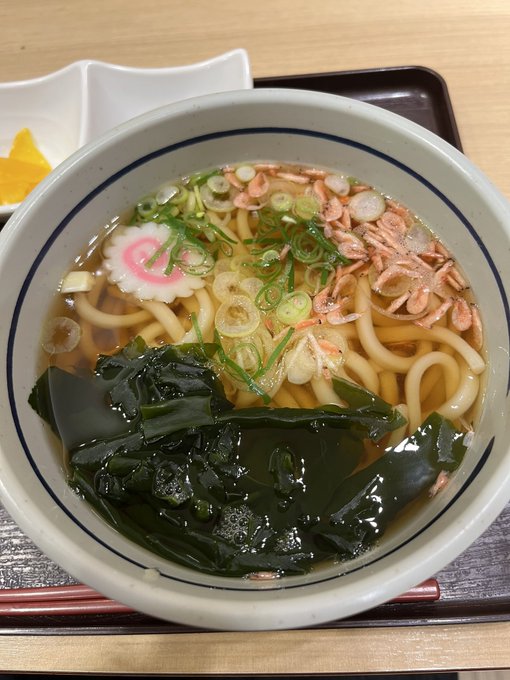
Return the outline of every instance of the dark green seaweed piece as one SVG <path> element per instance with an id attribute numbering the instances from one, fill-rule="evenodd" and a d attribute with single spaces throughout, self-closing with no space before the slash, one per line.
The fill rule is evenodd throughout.
<path id="1" fill-rule="evenodd" d="M 54 433 L 58 435 L 66 447 L 71 448 L 83 442 L 120 435 L 125 436 L 128 430 L 125 419 L 120 411 L 112 409 L 105 399 L 104 391 L 95 381 L 80 377 L 55 367 L 49 367 L 38 380 L 29 397 L 29 404 L 50 426 Z"/>
<path id="2" fill-rule="evenodd" d="M 149 348 L 139 338 L 111 357 L 99 357 L 94 374 L 82 378 L 51 368 L 37 381 L 29 402 L 61 438 L 69 451 L 70 483 L 112 526 L 134 541 L 168 559 L 207 573 L 234 576 L 267 569 L 286 574 L 306 573 L 317 562 L 351 557 L 367 549 L 380 537 L 393 517 L 432 484 L 440 470 L 454 470 L 463 456 L 462 435 L 435 413 L 417 432 L 367 468 L 355 473 L 362 459 L 365 437 L 376 440 L 405 422 L 400 414 L 377 396 L 344 380 L 334 380 L 334 389 L 348 407 L 326 406 L 315 409 L 259 408 L 234 410 L 211 364 L 218 346 L 198 344 Z"/>
<path id="3" fill-rule="evenodd" d="M 184 429 L 186 430 L 198 428 L 205 425 L 214 425 L 214 420 L 211 410 L 211 396 L 189 396 L 188 397 L 174 398 L 148 405 L 142 405 L 140 408 L 143 420 L 144 437 L 148 443 L 161 437 Z"/>
<path id="4" fill-rule="evenodd" d="M 389 524 L 400 511 L 432 485 L 441 471 L 453 471 L 461 462 L 465 452 L 464 435 L 456 430 L 451 423 L 436 413 L 432 413 L 418 430 L 395 447 L 387 450 L 383 456 L 367 467 L 345 480 L 339 487 L 326 509 L 325 516 L 330 519 L 313 528 L 317 533 L 334 548 L 340 556 L 353 557 L 380 538 Z"/>

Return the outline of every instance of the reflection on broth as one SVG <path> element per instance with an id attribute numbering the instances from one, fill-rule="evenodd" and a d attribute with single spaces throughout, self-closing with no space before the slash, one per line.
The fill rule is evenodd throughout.
<path id="1" fill-rule="evenodd" d="M 485 365 L 479 312 L 466 281 L 453 256 L 409 209 L 354 178 L 328 170 L 275 163 L 253 163 L 215 169 L 170 182 L 140 200 L 131 215 L 110 225 L 76 261 L 77 266 L 62 279 L 58 304 L 52 309 L 43 335 L 46 369 L 29 399 L 62 440 L 69 466 L 71 485 L 120 531 L 147 548 L 171 560 L 209 573 L 267 578 L 306 572 L 323 561 L 352 559 L 370 548 L 397 514 L 418 497 L 439 492 L 463 458 L 465 433 L 471 431 Z"/>

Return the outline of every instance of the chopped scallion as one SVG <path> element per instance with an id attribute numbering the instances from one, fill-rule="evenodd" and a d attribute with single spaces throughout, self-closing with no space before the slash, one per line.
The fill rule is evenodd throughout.
<path id="1" fill-rule="evenodd" d="M 203 350 L 204 347 L 204 342 L 202 334 L 199 323 L 198 322 L 197 317 L 195 312 L 191 312 L 191 320 L 194 331 L 198 341 L 198 342 Z"/>
<path id="2" fill-rule="evenodd" d="M 306 220 L 309 220 L 319 213 L 320 209 L 320 204 L 318 200 L 312 196 L 303 195 L 296 198 L 294 206 L 294 213 L 299 217 Z"/>
<path id="3" fill-rule="evenodd" d="M 251 375 L 259 372 L 262 366 L 262 358 L 259 351 L 253 342 L 244 342 L 234 345 L 229 352 L 229 356 L 244 370 Z"/>
<path id="4" fill-rule="evenodd" d="M 230 370 L 233 374 L 244 382 L 250 391 L 258 395 L 266 405 L 270 403 L 271 397 L 265 392 L 261 386 L 257 384 L 253 378 L 241 367 L 227 356 L 222 346 L 221 339 L 217 330 L 215 329 L 214 334 L 215 342 L 218 348 L 217 352 L 219 360 L 222 365 Z"/>
<path id="5" fill-rule="evenodd" d="M 282 299 L 284 292 L 283 287 L 278 283 L 273 282 L 266 284 L 260 289 L 255 298 L 255 303 L 259 310 L 266 312 L 276 308 Z"/>
<path id="6" fill-rule="evenodd" d="M 294 201 L 293 196 L 286 192 L 277 192 L 272 194 L 269 201 L 270 205 L 276 212 L 280 213 L 284 213 L 288 211 L 292 208 Z"/>
<path id="7" fill-rule="evenodd" d="M 242 165 L 235 170 L 235 174 L 240 181 L 246 183 L 251 181 L 256 175 L 256 171 L 254 167 L 249 165 Z"/>
<path id="8" fill-rule="evenodd" d="M 294 325 L 308 318 L 312 308 L 312 301 L 309 295 L 303 291 L 295 291 L 286 295 L 279 304 L 276 310 L 276 316 L 281 323 L 287 326 Z"/>
<path id="9" fill-rule="evenodd" d="M 294 332 L 294 328 L 290 328 L 271 354 L 268 359 L 265 366 L 258 371 L 254 376 L 255 380 L 260 377 L 269 372 L 278 358 L 282 353 L 285 347 L 288 343 Z"/>
<path id="10" fill-rule="evenodd" d="M 295 258 L 302 263 L 309 264 L 319 261 L 323 256 L 324 251 L 322 247 L 318 242 L 314 235 L 308 231 L 300 231 L 295 233 L 292 239 L 292 252 Z"/>
<path id="11" fill-rule="evenodd" d="M 325 287 L 331 276 L 335 273 L 335 268 L 330 262 L 316 262 L 308 266 L 305 272 L 304 278 L 305 282 L 312 290 L 312 295 L 315 295 L 321 288 Z"/>
<path id="12" fill-rule="evenodd" d="M 224 196 L 229 193 L 230 185 L 227 179 L 223 175 L 217 174 L 219 175 L 214 175 L 208 178 L 206 183 L 209 188 L 215 196 Z"/>
<path id="13" fill-rule="evenodd" d="M 150 218 L 154 216 L 158 209 L 158 205 L 156 200 L 153 196 L 149 196 L 140 200 L 137 205 L 137 213 L 142 219 L 146 219 Z"/>

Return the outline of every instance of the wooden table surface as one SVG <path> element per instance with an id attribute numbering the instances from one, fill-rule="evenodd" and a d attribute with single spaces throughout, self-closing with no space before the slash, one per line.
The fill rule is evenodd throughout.
<path id="1" fill-rule="evenodd" d="M 82 58 L 140 67 L 164 67 L 196 62 L 241 46 L 248 51 L 254 77 L 410 65 L 428 66 L 441 74 L 447 83 L 465 152 L 510 199 L 510 0 L 361 0 L 357 3 L 340 0 L 259 0 L 255 3 L 239 0 L 144 0 L 90 0 L 84 3 L 67 0 L 0 0 L 0 81 L 18 81 L 43 75 Z M 150 673 L 182 675 L 275 674 L 328 674 L 463 669 L 510 668 L 510 622 L 366 629 L 286 631 L 271 633 L 183 633 L 175 635 L 73 636 L 0 635 L 0 671 L 43 672 Z"/>

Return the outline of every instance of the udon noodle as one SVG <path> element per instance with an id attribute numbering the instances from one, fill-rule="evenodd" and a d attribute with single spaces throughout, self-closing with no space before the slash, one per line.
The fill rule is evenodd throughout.
<path id="1" fill-rule="evenodd" d="M 452 422 L 458 432 L 470 432 L 475 426 L 485 364 L 480 316 L 473 294 L 455 258 L 422 221 L 405 206 L 356 179 L 325 169 L 268 162 L 232 165 L 172 181 L 140 200 L 131 215 L 112 221 L 76 261 L 75 268 L 62 279 L 59 303 L 51 311 L 43 340 L 48 364 L 75 374 L 93 370 L 100 355 L 113 355 L 135 338 L 141 338 L 148 347 L 210 345 L 218 350 L 210 365 L 223 384 L 225 395 L 237 410 L 263 407 L 273 409 L 313 409 L 326 405 L 347 406 L 333 383 L 337 379 L 352 383 L 380 398 L 403 415 L 402 423 L 378 442 L 368 445 L 356 469 L 360 469 L 415 432 L 433 412 Z M 440 470 L 433 493 L 447 482 L 449 472 Z"/>

